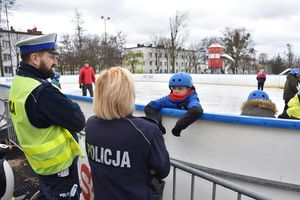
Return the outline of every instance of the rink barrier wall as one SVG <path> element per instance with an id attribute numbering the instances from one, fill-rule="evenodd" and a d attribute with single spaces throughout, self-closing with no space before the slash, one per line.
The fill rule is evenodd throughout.
<path id="1" fill-rule="evenodd" d="M 234 124 L 254 126 L 260 126 L 264 127 L 279 128 L 296 130 L 300 130 L 300 121 L 296 120 L 292 120 L 272 118 L 252 117 L 248 116 L 219 114 L 213 113 L 205 113 L 198 119 L 207 121 L 227 123 Z M 87 106 L 88 108 L 93 101 L 93 98 L 85 96 L 81 96 L 69 94 L 66 94 L 66 96 L 73 100 L 78 101 L 82 101 L 82 106 Z M 162 115 L 176 117 L 181 117 L 186 111 L 174 109 L 165 108 L 161 110 Z M 0 93 L 1 99 L 7 99 L 10 86 L 4 84 L 0 84 Z M 93 115 L 92 109 L 83 109 L 88 113 L 85 113 L 86 117 L 87 118 Z M 144 111 L 144 105 L 136 104 L 135 107 L 137 111 Z"/>
<path id="2" fill-rule="evenodd" d="M 293 200 L 299 198 L 298 194 L 290 191 L 299 191 L 300 185 L 299 186 L 300 179 L 299 172 L 300 161 L 295 156 L 300 150 L 299 142 L 300 138 L 299 130 L 300 128 L 300 121 L 294 120 L 289 120 L 231 115 L 209 113 L 205 113 L 195 122 L 186 129 L 182 131 L 182 135 L 180 138 L 172 136 L 171 131 L 178 118 L 182 117 L 185 111 L 173 109 L 162 109 L 162 122 L 167 132 L 164 137 L 169 153 L 172 158 L 198 166 L 205 166 L 206 168 L 218 170 L 237 176 L 241 176 L 243 181 L 249 182 L 253 179 L 256 184 L 265 186 L 261 188 L 262 194 L 275 198 L 286 193 L 289 196 L 297 195 L 297 198 L 288 198 L 285 196 L 279 199 Z M 66 94 L 71 99 L 79 104 L 87 119 L 94 114 L 92 108 L 92 98 Z M 79 160 L 81 174 L 87 173 L 90 175 L 86 158 Z M 0 98 L 8 99 L 9 86 L 0 84 Z M 144 116 L 144 105 L 136 104 L 135 116 Z M 79 139 L 79 144 L 84 145 L 85 137 L 83 134 Z M 290 192 L 282 192 L 283 187 Z M 170 175 L 167 180 L 171 178 Z"/>
<path id="3" fill-rule="evenodd" d="M 194 84 L 205 84 L 228 85 L 252 86 L 255 86 L 257 85 L 256 75 L 226 74 L 191 74 Z M 134 77 L 137 82 L 168 82 L 172 74 L 134 74 Z M 276 88 L 283 88 L 284 84 L 286 80 L 286 75 L 267 75 L 267 79 L 265 83 L 265 87 Z M 61 84 L 74 84 L 78 83 L 78 75 L 62 75 L 60 79 Z M 11 84 L 13 79 L 12 77 L 0 77 L 0 84 Z"/>

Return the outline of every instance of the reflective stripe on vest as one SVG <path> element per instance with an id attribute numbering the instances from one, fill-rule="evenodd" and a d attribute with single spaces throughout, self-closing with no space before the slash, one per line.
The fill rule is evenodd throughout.
<path id="1" fill-rule="evenodd" d="M 27 98 L 35 88 L 36 88 L 42 83 L 32 78 L 22 77 L 16 76 L 10 90 L 9 97 L 10 113 L 19 142 L 32 168 L 37 174 L 48 175 L 56 173 L 65 169 L 71 165 L 75 156 L 79 155 L 84 156 L 78 144 L 67 129 L 62 127 L 53 125 L 46 128 L 37 128 L 32 125 L 31 124 L 27 116 L 25 108 L 25 103 Z"/>

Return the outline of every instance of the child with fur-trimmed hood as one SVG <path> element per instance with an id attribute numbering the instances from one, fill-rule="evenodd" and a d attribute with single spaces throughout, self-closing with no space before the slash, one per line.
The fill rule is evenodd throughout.
<path id="1" fill-rule="evenodd" d="M 276 105 L 270 100 L 269 101 L 269 97 L 266 92 L 265 92 L 261 90 L 255 90 L 249 94 L 247 101 L 245 101 L 241 107 L 241 111 L 242 111 L 241 115 L 252 116 L 264 117 L 268 117 L 275 118 L 275 114 L 277 113 Z"/>

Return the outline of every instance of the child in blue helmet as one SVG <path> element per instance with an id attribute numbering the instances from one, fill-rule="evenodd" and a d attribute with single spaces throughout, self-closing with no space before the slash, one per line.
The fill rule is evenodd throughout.
<path id="1" fill-rule="evenodd" d="M 242 112 L 241 115 L 254 116 L 264 117 L 268 117 L 275 118 L 275 115 L 277 111 L 276 106 L 270 99 L 269 101 L 269 97 L 267 93 L 261 90 L 254 90 L 256 91 L 252 91 L 249 95 L 247 101 L 244 102 L 241 108 Z"/>
<path id="2" fill-rule="evenodd" d="M 185 73 L 176 73 L 170 78 L 169 83 L 169 87 L 171 91 L 170 94 L 159 99 L 152 101 L 146 105 L 144 110 L 147 117 L 151 118 L 157 121 L 161 130 L 164 135 L 165 133 L 165 129 L 161 123 L 161 116 L 159 113 L 162 108 L 172 108 L 183 109 L 187 110 L 183 117 L 178 120 L 172 130 L 172 134 L 175 136 L 180 137 L 181 131 L 186 128 L 201 116 L 203 112 L 202 106 L 201 105 L 197 94 L 193 85 L 192 78 L 189 74 Z"/>
<path id="3" fill-rule="evenodd" d="M 51 79 L 51 83 L 57 86 L 57 87 L 61 88 L 61 86 L 59 81 L 60 75 L 61 77 L 60 73 L 56 72 L 55 72 L 53 77 Z"/>

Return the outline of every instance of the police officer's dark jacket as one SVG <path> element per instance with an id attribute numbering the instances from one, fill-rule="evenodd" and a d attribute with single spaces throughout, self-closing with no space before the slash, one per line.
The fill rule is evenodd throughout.
<path id="1" fill-rule="evenodd" d="M 155 171 L 158 178 L 165 178 L 168 174 L 170 170 L 170 166 L 169 155 L 166 149 L 162 134 L 156 124 L 144 118 L 130 116 L 120 119 L 108 120 L 104 120 L 94 116 L 88 119 L 86 127 L 86 150 L 91 170 L 95 194 L 95 199 L 133 200 L 137 199 L 142 200 L 153 200 L 153 193 L 149 185 L 151 176 L 150 171 L 151 169 Z"/>
<path id="2" fill-rule="evenodd" d="M 42 84 L 34 90 L 32 92 L 28 97 L 26 101 L 25 106 L 26 112 L 29 120 L 32 125 L 38 128 L 44 128 L 48 127 L 52 125 L 57 125 L 68 129 L 71 133 L 80 131 L 84 128 L 85 124 L 85 118 L 78 104 L 70 100 L 47 80 L 50 76 L 44 73 L 32 66 L 24 62 L 21 62 L 17 72 L 17 76 L 21 76 L 34 78 L 42 82 Z M 68 112 L 63 112 L 64 110 L 68 110 Z"/>

